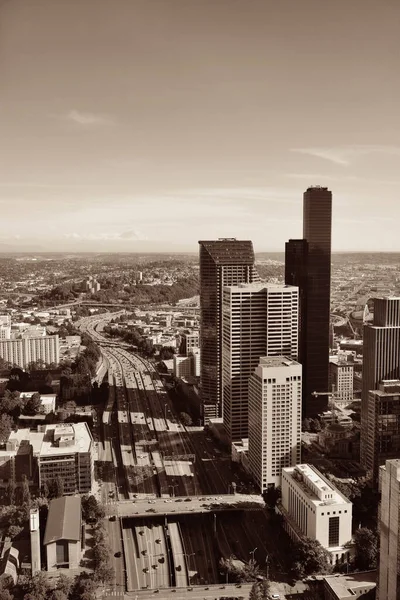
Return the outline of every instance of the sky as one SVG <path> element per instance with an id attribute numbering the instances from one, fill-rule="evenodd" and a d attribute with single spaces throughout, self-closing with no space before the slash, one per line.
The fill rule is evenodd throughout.
<path id="1" fill-rule="evenodd" d="M 197 240 L 230 237 L 253 240 L 255 251 L 283 251 L 286 239 L 302 237 L 302 194 L 309 185 L 324 185 L 333 192 L 333 251 L 400 251 L 400 109 L 400 0 L 189 0 L 0 0 L 0 249 L 68 251 L 197 251 Z"/>

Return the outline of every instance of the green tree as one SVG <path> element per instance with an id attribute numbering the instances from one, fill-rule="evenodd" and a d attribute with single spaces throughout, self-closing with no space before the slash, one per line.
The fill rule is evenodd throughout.
<path id="1" fill-rule="evenodd" d="M 14 415 L 14 414 L 18 416 L 20 408 L 21 408 L 22 404 L 20 397 L 20 392 L 17 390 L 11 391 L 8 389 L 6 389 L 3 397 L 0 401 L 0 412 L 9 415 Z"/>
<path id="2" fill-rule="evenodd" d="M 12 595 L 8 589 L 0 589 L 0 600 L 12 600 L 14 599 L 14 595 Z"/>
<path id="3" fill-rule="evenodd" d="M 48 498 L 50 493 L 49 486 L 47 480 L 44 480 L 41 487 L 41 492 L 43 496 L 47 499 Z"/>
<path id="4" fill-rule="evenodd" d="M 361 528 L 356 530 L 353 537 L 354 543 L 354 565 L 356 569 L 362 571 L 376 569 L 377 567 L 377 563 L 379 550 L 378 541 L 378 536 L 374 532 L 367 528 Z"/>

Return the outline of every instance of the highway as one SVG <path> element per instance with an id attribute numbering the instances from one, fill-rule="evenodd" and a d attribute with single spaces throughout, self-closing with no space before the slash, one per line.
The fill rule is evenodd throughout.
<path id="1" fill-rule="evenodd" d="M 117 345 L 110 345 L 102 330 L 108 314 L 81 320 L 81 329 L 87 332 L 99 345 L 108 368 L 109 397 L 101 420 L 102 432 L 99 447 L 99 461 L 102 466 L 102 497 L 108 517 L 107 524 L 116 572 L 115 582 L 105 594 L 111 597 L 122 593 L 123 588 L 132 591 L 162 589 L 164 595 L 170 587 L 176 589 L 199 584 L 211 585 L 220 579 L 213 527 L 220 515 L 227 511 L 224 531 L 227 538 L 226 557 L 234 553 L 229 541 L 236 534 L 232 533 L 242 509 L 263 508 L 262 498 L 238 494 L 228 494 L 234 480 L 239 491 L 241 483 L 232 467 L 230 459 L 201 428 L 185 427 L 179 422 L 172 403 L 153 365 L 148 361 Z M 242 526 L 241 534 L 245 540 L 249 535 Z M 266 559 L 260 542 L 260 560 Z M 250 509 L 249 515 L 263 511 Z"/>
<path id="2" fill-rule="evenodd" d="M 170 515 L 196 513 L 194 514 L 225 511 L 262 510 L 264 507 L 264 502 L 260 496 L 256 496 L 240 494 L 231 495 L 211 496 L 206 496 L 162 498 L 153 497 L 139 498 L 132 500 L 122 500 L 113 503 L 106 507 L 108 515 L 115 515 L 120 518 L 145 517 L 160 514 L 166 516 Z"/>

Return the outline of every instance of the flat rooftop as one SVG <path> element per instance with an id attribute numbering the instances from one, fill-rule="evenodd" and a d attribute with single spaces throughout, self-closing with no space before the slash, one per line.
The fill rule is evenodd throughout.
<path id="1" fill-rule="evenodd" d="M 260 357 L 260 361 L 258 366 L 263 367 L 287 367 L 301 364 L 296 361 L 287 357 L 283 356 L 268 356 L 264 357 Z"/>
<path id="2" fill-rule="evenodd" d="M 298 287 L 292 285 L 281 283 L 265 283 L 255 282 L 253 283 L 243 283 L 233 286 L 224 286 L 224 289 L 228 289 L 232 291 L 232 292 L 259 291 L 266 289 L 269 291 L 293 291 L 298 289 Z"/>
<path id="3" fill-rule="evenodd" d="M 314 467 L 308 464 L 300 464 L 293 467 L 286 468 L 282 471 L 291 476 L 295 484 L 302 489 L 302 490 L 315 505 L 319 505 L 352 504 L 345 496 L 341 494 L 338 489 Z"/>
<path id="4" fill-rule="evenodd" d="M 62 425 L 53 424 L 45 426 L 45 431 L 32 431 L 28 428 L 21 428 L 16 431 L 12 431 L 7 441 L 11 442 L 15 441 L 18 448 L 26 441 L 33 447 L 33 455 L 49 456 L 70 454 L 76 452 L 88 452 L 93 439 L 86 422 Z M 62 437 L 68 436 L 72 433 L 74 436 L 74 443 L 68 446 L 60 447 L 54 444 L 54 432 L 57 428 L 57 435 Z M 9 456 L 18 452 L 18 450 L 0 450 L 0 456 Z"/>
<path id="5" fill-rule="evenodd" d="M 368 571 L 370 572 L 358 573 L 353 573 L 349 575 L 333 576 L 327 576 L 324 578 L 326 583 L 336 596 L 338 598 L 346 599 L 350 596 L 358 597 L 357 591 L 360 590 L 372 589 L 376 586 L 377 578 L 377 571 Z"/>

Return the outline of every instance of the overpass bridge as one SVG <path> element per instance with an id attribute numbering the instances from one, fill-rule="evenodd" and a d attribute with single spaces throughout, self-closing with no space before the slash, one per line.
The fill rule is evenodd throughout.
<path id="1" fill-rule="evenodd" d="M 171 497 L 161 498 L 156 497 L 138 498 L 134 500 L 121 500 L 108 505 L 107 504 L 106 511 L 109 516 L 113 516 L 121 518 L 138 518 L 159 516 L 172 516 L 216 512 L 244 510 L 260 510 L 264 508 L 265 504 L 261 496 L 245 494 L 226 494 L 218 496 Z"/>

